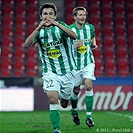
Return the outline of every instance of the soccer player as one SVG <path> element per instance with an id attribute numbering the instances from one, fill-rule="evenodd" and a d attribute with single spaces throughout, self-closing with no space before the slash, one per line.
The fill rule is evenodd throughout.
<path id="1" fill-rule="evenodd" d="M 80 86 L 82 82 L 83 84 L 84 82 L 86 91 L 85 92 L 85 99 L 84 99 L 86 107 L 86 123 L 88 126 L 89 127 L 93 127 L 94 125 L 91 114 L 92 114 L 94 97 L 93 92 L 92 80 L 96 80 L 95 76 L 94 75 L 95 64 L 94 57 L 92 51 L 92 50 L 96 50 L 98 47 L 96 44 L 95 33 L 95 29 L 93 25 L 88 23 L 86 23 L 86 18 L 87 12 L 85 8 L 83 7 L 77 7 L 73 9 L 73 14 L 75 22 L 74 23 L 70 25 L 71 29 L 76 33 L 78 37 L 76 41 L 74 41 L 74 44 L 79 44 L 75 46 L 76 50 L 75 51 L 75 56 L 76 62 L 78 69 L 76 79 L 76 84 L 73 90 L 70 100 L 72 106 L 72 110 L 71 110 L 73 118 L 73 120 L 76 125 L 80 125 L 80 120 L 78 116 L 77 105 L 78 99 L 78 95 L 80 91 Z"/>
<path id="2" fill-rule="evenodd" d="M 40 7 L 40 11 L 39 12 L 41 21 L 35 30 L 29 35 L 25 41 L 25 47 L 27 47 L 31 46 L 36 43 L 38 44 L 39 55 L 40 55 L 42 61 L 43 73 L 43 79 L 44 81 L 43 88 L 47 95 L 49 102 L 50 118 L 52 125 L 54 129 L 54 133 L 61 133 L 60 126 L 60 114 L 58 108 L 59 104 L 58 103 L 58 95 L 60 94 L 61 98 L 64 100 L 68 101 L 70 98 L 71 93 L 72 89 L 74 86 L 74 74 L 75 64 L 73 55 L 74 49 L 73 45 L 70 40 L 70 38 L 75 39 L 77 38 L 76 34 L 71 30 L 70 31 L 69 26 L 62 22 L 57 22 L 56 20 L 57 10 L 56 6 L 52 3 L 45 3 Z"/>

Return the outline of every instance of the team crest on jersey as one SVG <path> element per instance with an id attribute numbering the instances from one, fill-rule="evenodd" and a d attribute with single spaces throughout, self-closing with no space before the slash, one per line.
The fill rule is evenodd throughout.
<path id="1" fill-rule="evenodd" d="M 56 49 L 52 49 L 47 52 L 49 53 L 47 53 L 50 58 L 58 58 L 61 54 L 60 50 Z"/>
<path id="2" fill-rule="evenodd" d="M 87 47 L 85 46 L 80 46 L 77 50 L 80 54 L 84 54 L 87 50 Z"/>
<path id="3" fill-rule="evenodd" d="M 42 45 L 45 47 L 48 45 L 46 44 Z"/>

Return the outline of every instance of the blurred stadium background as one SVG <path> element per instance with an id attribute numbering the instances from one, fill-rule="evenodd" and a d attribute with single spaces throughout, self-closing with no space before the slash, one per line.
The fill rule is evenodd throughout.
<path id="1" fill-rule="evenodd" d="M 34 29 L 38 25 L 39 21 L 38 9 L 41 4 L 47 2 L 51 2 L 55 4 L 58 9 L 58 13 L 57 20 L 67 22 L 65 23 L 70 24 L 73 22 L 72 9 L 77 6 L 83 6 L 87 8 L 88 12 L 87 21 L 95 26 L 97 44 L 100 48 L 94 53 L 96 64 L 95 76 L 98 78 L 100 84 L 96 83 L 97 85 L 101 84 L 101 88 L 108 78 L 109 81 L 107 81 L 110 86 L 115 83 L 120 83 L 119 85 L 126 84 L 125 88 L 130 88 L 128 92 L 132 92 L 133 63 L 133 0 L 39 0 L 0 0 L 0 46 L 1 50 L 0 61 L 0 86 L 1 94 L 3 89 L 8 90 L 12 86 L 16 86 L 24 89 L 29 88 L 31 97 L 30 97 L 33 102 L 31 105 L 31 110 L 38 109 L 48 109 L 47 105 L 45 105 L 48 101 L 44 99 L 45 97 L 42 88 L 42 82 L 41 75 L 42 71 L 40 58 L 38 56 L 37 45 L 30 48 L 24 48 L 23 44 L 26 38 Z M 39 103 L 36 101 L 44 101 L 44 103 Z M 110 84 L 110 79 L 113 79 L 113 81 Z M 131 108 L 131 100 L 130 103 L 130 110 Z M 24 93 L 20 95 L 25 95 L 25 91 Z M 118 87 L 116 84 L 115 89 Z M 107 86 L 106 88 L 111 88 Z M 95 82 L 94 85 L 95 88 Z"/>

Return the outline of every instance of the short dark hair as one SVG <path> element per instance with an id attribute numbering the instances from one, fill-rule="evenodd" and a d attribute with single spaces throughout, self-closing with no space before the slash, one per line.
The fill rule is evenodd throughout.
<path id="1" fill-rule="evenodd" d="M 46 3 L 40 6 L 40 10 L 39 13 L 41 17 L 42 13 L 42 10 L 45 8 L 52 8 L 54 11 L 56 17 L 57 10 L 56 6 L 52 3 Z"/>
<path id="2" fill-rule="evenodd" d="M 76 6 L 73 10 L 73 15 L 76 16 L 78 11 L 81 10 L 85 11 L 86 13 L 86 8 L 79 6 L 77 8 Z"/>

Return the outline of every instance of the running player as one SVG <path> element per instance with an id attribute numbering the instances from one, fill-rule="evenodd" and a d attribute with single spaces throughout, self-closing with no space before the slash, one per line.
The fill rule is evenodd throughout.
<path id="1" fill-rule="evenodd" d="M 43 87 L 47 95 L 49 100 L 50 118 L 52 125 L 54 129 L 54 133 L 61 133 L 60 126 L 60 114 L 58 108 L 59 104 L 58 103 L 58 94 L 60 94 L 62 98 L 63 99 L 67 101 L 70 99 L 71 91 L 74 86 L 74 80 L 73 82 L 74 77 L 74 73 L 75 65 L 73 54 L 74 50 L 73 44 L 70 42 L 70 38 L 75 39 L 77 38 L 76 34 L 71 30 L 70 31 L 69 26 L 62 22 L 59 22 L 55 21 L 56 17 L 57 10 L 56 6 L 52 3 L 44 3 L 40 8 L 40 17 L 41 21 L 39 25 L 37 27 L 29 36 L 26 40 L 25 42 L 25 46 L 27 47 L 31 46 L 36 43 L 38 44 L 39 55 L 40 55 L 42 61 L 43 73 L 44 86 Z"/>
<path id="2" fill-rule="evenodd" d="M 88 23 L 86 23 L 86 17 L 87 13 L 85 8 L 83 7 L 77 7 L 73 9 L 73 14 L 75 21 L 76 22 L 70 25 L 70 26 L 72 30 L 76 33 L 78 37 L 77 40 L 74 41 L 74 44 L 79 44 L 74 48 L 76 48 L 75 53 L 75 58 L 78 69 L 76 79 L 76 84 L 73 90 L 70 101 L 71 101 L 72 108 L 71 113 L 72 111 L 73 120 L 76 125 L 78 125 L 80 124 L 80 120 L 78 116 L 77 105 L 78 99 L 78 95 L 80 91 L 80 84 L 84 82 L 86 91 L 85 92 L 85 99 L 84 99 L 86 107 L 86 123 L 89 127 L 93 127 L 94 125 L 91 114 L 92 114 L 94 97 L 93 91 L 92 80 L 95 80 L 94 72 L 95 66 L 94 56 L 93 55 L 92 50 L 96 50 L 98 47 L 96 44 L 95 33 L 95 29 L 93 25 Z"/>

